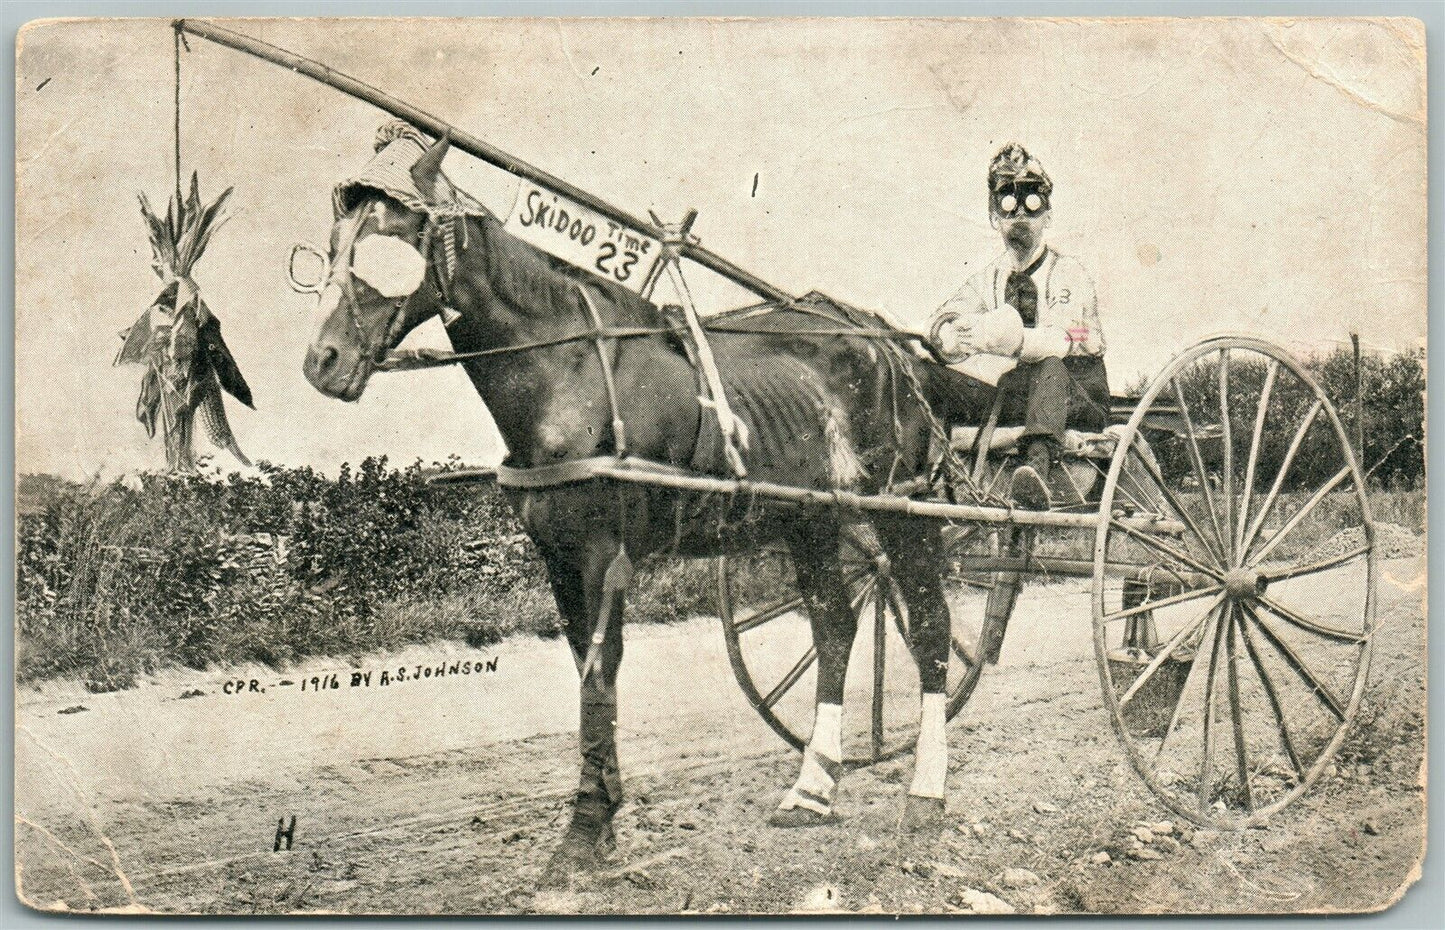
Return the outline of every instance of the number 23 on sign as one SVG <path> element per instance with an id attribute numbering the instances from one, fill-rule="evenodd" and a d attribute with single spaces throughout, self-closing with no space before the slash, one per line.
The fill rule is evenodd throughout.
<path id="1" fill-rule="evenodd" d="M 661 242 L 606 218 L 587 207 L 539 186 L 524 181 L 505 226 L 508 232 L 570 264 L 639 292 L 649 277 L 662 252 Z"/>

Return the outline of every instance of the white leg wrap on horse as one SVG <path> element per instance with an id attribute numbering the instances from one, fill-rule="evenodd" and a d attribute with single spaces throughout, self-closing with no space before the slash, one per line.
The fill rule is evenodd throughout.
<path id="1" fill-rule="evenodd" d="M 915 773 L 908 793 L 920 797 L 944 798 L 947 771 L 946 716 L 946 699 L 943 693 L 923 694 L 920 725 L 915 757 Z"/>
<path id="2" fill-rule="evenodd" d="M 816 711 L 813 734 L 805 751 L 801 770 L 797 780 L 780 805 L 781 810 L 802 807 L 823 815 L 830 812 L 837 779 L 841 772 L 841 706 L 834 704 L 819 704 Z"/>

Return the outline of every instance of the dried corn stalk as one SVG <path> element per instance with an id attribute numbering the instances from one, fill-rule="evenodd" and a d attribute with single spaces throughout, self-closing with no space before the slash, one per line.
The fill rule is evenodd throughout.
<path id="1" fill-rule="evenodd" d="M 223 389 L 248 406 L 254 407 L 250 390 L 222 337 L 220 323 L 202 300 L 190 274 L 216 229 L 225 221 L 221 211 L 232 189 L 228 189 L 212 203 L 203 205 L 193 173 L 188 198 L 171 197 L 165 217 L 158 216 L 142 194 L 140 200 L 153 255 L 153 268 L 164 285 L 156 299 L 130 328 L 121 334 L 123 344 L 114 364 L 137 363 L 146 365 L 135 414 L 152 438 L 159 422 L 164 439 L 168 466 L 172 471 L 190 472 L 196 468 L 192 440 L 194 420 L 198 414 L 210 441 L 249 466 L 231 431 L 221 393 Z"/>

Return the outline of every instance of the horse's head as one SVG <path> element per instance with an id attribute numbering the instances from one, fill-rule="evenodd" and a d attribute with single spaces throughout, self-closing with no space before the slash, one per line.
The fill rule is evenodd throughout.
<path id="1" fill-rule="evenodd" d="M 331 232 L 329 252 L 324 256 L 313 249 L 321 269 L 304 281 L 296 266 L 300 245 L 292 254 L 291 276 L 294 287 L 318 293 L 317 326 L 304 362 L 305 377 L 319 392 L 351 402 L 360 398 L 375 367 L 412 329 L 440 311 L 443 301 L 437 271 L 432 265 L 433 220 L 418 201 L 408 205 L 382 188 L 362 184 L 349 187 L 337 201 L 337 219 Z M 409 169 L 410 178 L 423 200 L 428 202 L 440 176 L 440 166 L 449 144 L 445 138 L 429 148 Z"/>

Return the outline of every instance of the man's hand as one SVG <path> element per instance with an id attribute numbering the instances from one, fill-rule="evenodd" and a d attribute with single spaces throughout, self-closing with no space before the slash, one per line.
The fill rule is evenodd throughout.
<path id="1" fill-rule="evenodd" d="M 1019 315 L 1011 306 L 1005 305 L 997 310 L 983 313 L 960 316 L 952 328 L 957 350 L 969 354 L 985 354 L 1009 357 L 1017 357 L 1023 342 L 1025 328 Z"/>

